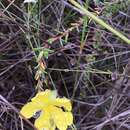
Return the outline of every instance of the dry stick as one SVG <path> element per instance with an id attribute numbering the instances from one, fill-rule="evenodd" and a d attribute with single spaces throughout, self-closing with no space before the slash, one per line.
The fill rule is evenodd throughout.
<path id="1" fill-rule="evenodd" d="M 14 0 L 12 1 L 11 1 L 9 5 L 4 9 L 2 13 L 4 14 L 4 12 L 6 12 L 11 5 L 16 1 Z"/>
<path id="2" fill-rule="evenodd" d="M 88 11 L 85 7 L 81 6 L 79 3 L 74 0 L 69 0 L 69 2 L 79 9 L 80 9 L 80 13 L 81 12 L 89 17 L 95 21 L 102 26 L 110 31 L 124 41 L 129 44 L 130 44 L 130 39 L 129 39 L 121 33 L 113 28 L 102 20 L 102 19 L 99 18 L 92 13 Z"/>
<path id="3" fill-rule="evenodd" d="M 30 126 L 34 128 L 34 130 L 38 130 L 33 124 L 20 113 L 19 112 L 17 108 L 16 108 L 10 103 L 1 95 L 0 96 L 0 100 L 1 100 L 5 103 L 13 110 L 19 115 L 21 115 L 19 116 L 23 118 L 21 119 L 24 119 Z"/>
<path id="4" fill-rule="evenodd" d="M 102 123 L 96 126 L 94 129 L 98 129 L 97 130 L 102 128 L 103 126 L 111 121 L 113 121 L 117 120 L 121 117 L 127 116 L 130 115 L 130 109 L 128 110 L 127 110 L 109 119 L 108 119 Z"/>
<path id="5" fill-rule="evenodd" d="M 50 38 L 45 41 L 46 43 L 50 43 L 51 42 L 52 43 L 61 38 L 65 36 L 71 32 L 75 29 L 79 27 L 79 26 L 83 24 L 83 20 L 80 18 L 77 22 L 73 23 L 71 23 L 72 26 L 63 32 L 60 32 L 60 35 L 58 35 L 54 37 Z"/>

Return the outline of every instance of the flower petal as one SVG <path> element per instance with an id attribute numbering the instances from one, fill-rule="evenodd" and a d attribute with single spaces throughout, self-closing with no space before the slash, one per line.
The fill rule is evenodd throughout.
<path id="1" fill-rule="evenodd" d="M 73 116 L 71 112 L 64 112 L 63 118 L 64 117 L 67 125 L 69 126 L 73 124 Z"/>
<path id="2" fill-rule="evenodd" d="M 57 95 L 56 91 L 54 89 L 53 91 L 46 89 L 48 90 L 42 91 L 44 92 L 39 92 L 33 99 L 32 97 L 32 102 L 36 102 L 35 101 L 37 102 L 44 103 L 49 103 L 52 101 L 50 100 L 55 100 Z"/>
<path id="3" fill-rule="evenodd" d="M 71 101 L 69 99 L 65 98 L 56 98 L 56 99 L 53 104 L 54 105 L 60 107 L 64 107 L 65 110 L 69 111 L 73 110 L 72 109 Z"/>
<path id="4" fill-rule="evenodd" d="M 35 125 L 37 129 L 38 127 L 38 130 L 44 130 L 42 129 L 49 130 L 55 130 L 55 128 L 56 128 L 54 123 L 51 117 L 50 112 L 45 109 L 44 112 L 43 110 L 39 118 L 37 119 L 36 120 L 34 125 Z"/>
<path id="5" fill-rule="evenodd" d="M 20 112 L 23 116 L 27 118 L 31 118 L 35 113 L 41 109 L 40 106 L 39 106 L 34 103 L 30 102 L 31 103 L 28 103 L 22 107 L 22 108 Z"/>
<path id="6" fill-rule="evenodd" d="M 73 116 L 71 112 L 63 112 L 62 109 L 55 107 L 54 106 L 52 110 L 54 111 L 52 111 L 53 119 L 56 125 L 59 130 L 66 130 L 68 126 L 71 126 L 69 125 L 73 124 Z"/>

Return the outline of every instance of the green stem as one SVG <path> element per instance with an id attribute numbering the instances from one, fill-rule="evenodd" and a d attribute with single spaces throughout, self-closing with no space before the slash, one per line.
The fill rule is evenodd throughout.
<path id="1" fill-rule="evenodd" d="M 101 19 L 96 16 L 92 13 L 90 12 L 78 3 L 74 0 L 69 0 L 71 4 L 72 4 L 76 7 L 80 9 L 80 11 L 81 11 L 86 15 L 96 21 L 96 22 L 110 31 L 121 39 L 127 43 L 130 44 L 130 39 L 129 39 L 121 33 L 113 28 L 109 25 L 107 24 Z"/>

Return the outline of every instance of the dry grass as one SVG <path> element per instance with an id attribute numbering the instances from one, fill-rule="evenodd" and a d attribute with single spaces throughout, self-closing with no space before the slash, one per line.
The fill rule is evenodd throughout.
<path id="1" fill-rule="evenodd" d="M 73 103 L 73 111 L 75 119 L 74 120 L 77 130 L 130 130 L 130 78 L 130 62 L 129 58 L 130 54 L 130 44 L 129 46 L 92 20 L 78 13 L 75 8 L 64 0 L 53 0 L 43 1 L 33 8 L 31 17 L 28 22 L 29 15 L 28 17 L 27 5 L 23 5 L 23 0 L 1 0 L 0 3 L 0 130 L 31 130 L 35 129 L 33 125 L 34 119 L 27 120 L 19 118 L 19 111 L 22 106 L 34 96 L 38 89 L 42 90 L 47 89 L 57 89 L 60 96 L 65 96 L 71 99 Z M 103 4 L 100 4 L 89 3 L 88 9 L 94 13 L 97 9 L 100 13 L 99 16 L 113 27 L 119 30 L 129 38 L 130 38 L 130 8 L 127 4 L 120 2 L 114 4 L 112 0 L 108 2 Z M 42 62 L 46 67 L 46 73 L 42 72 L 36 80 L 35 74 L 40 70 L 37 66 Z M 40 57 L 42 50 L 46 53 Z M 82 2 L 82 0 L 77 1 Z"/>

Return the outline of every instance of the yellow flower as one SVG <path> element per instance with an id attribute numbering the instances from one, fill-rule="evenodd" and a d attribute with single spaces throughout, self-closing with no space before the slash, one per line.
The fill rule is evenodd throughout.
<path id="1" fill-rule="evenodd" d="M 73 123 L 73 116 L 71 112 L 72 108 L 72 106 L 70 100 L 66 98 L 57 98 L 57 94 L 56 91 L 47 90 L 43 92 L 39 92 L 35 97 L 30 100 L 32 101 L 28 103 L 21 109 L 20 113 L 27 118 L 29 118 L 33 117 L 36 113 L 40 111 L 40 116 L 36 119 L 34 124 L 37 129 L 40 130 L 55 130 L 57 127 L 60 130 L 66 130 L 68 126 L 72 125 Z"/>

